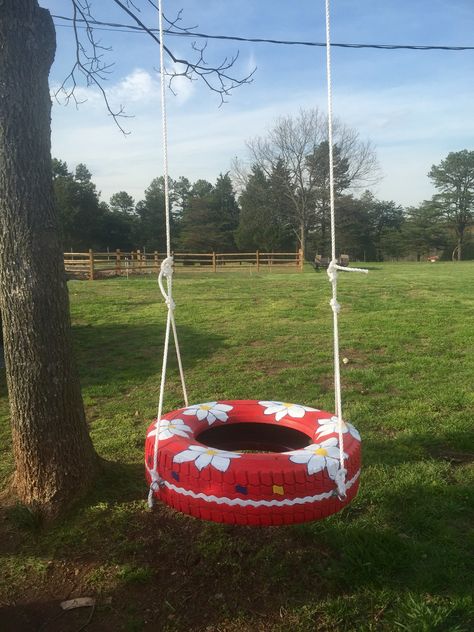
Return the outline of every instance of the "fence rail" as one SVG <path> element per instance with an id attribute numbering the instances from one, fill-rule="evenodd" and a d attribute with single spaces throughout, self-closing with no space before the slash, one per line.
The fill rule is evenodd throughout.
<path id="1" fill-rule="evenodd" d="M 210 272 L 217 273 L 223 271 L 238 270 L 252 272 L 286 270 L 303 271 L 303 254 L 300 250 L 292 253 L 284 252 L 270 253 L 257 251 L 249 253 L 174 253 L 174 266 L 175 272 Z M 86 252 L 64 252 L 64 263 L 67 274 L 72 277 L 85 278 L 92 280 L 109 276 L 127 276 L 132 275 L 158 273 L 162 260 L 166 257 L 165 253 L 136 251 L 124 252 L 118 250 L 111 252 L 96 252 L 90 250 Z"/>

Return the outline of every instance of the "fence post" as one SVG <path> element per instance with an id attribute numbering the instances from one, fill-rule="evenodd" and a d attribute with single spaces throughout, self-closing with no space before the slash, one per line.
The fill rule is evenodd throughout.
<path id="1" fill-rule="evenodd" d="M 138 273 L 141 273 L 142 263 L 142 261 L 141 250 L 137 249 L 136 254 L 137 261 L 137 265 Z"/>
<path id="2" fill-rule="evenodd" d="M 213 272 L 216 273 L 217 271 L 216 253 L 213 250 L 212 255 L 212 260 Z"/>
<path id="3" fill-rule="evenodd" d="M 259 272 L 260 268 L 260 263 L 259 250 L 257 250 L 256 253 L 256 271 Z"/>
<path id="4" fill-rule="evenodd" d="M 304 267 L 303 250 L 300 248 L 298 252 L 298 260 L 300 271 L 302 272 Z"/>
<path id="5" fill-rule="evenodd" d="M 94 259 L 93 250 L 91 249 L 89 249 L 89 280 L 94 280 Z"/>
<path id="6" fill-rule="evenodd" d="M 159 264 L 158 251 L 155 250 L 154 253 L 154 261 L 156 268 L 157 273 L 159 272 L 160 268 Z"/>
<path id="7" fill-rule="evenodd" d="M 120 275 L 121 271 L 121 253 L 120 249 L 116 249 L 115 262 L 115 269 L 116 275 Z"/>

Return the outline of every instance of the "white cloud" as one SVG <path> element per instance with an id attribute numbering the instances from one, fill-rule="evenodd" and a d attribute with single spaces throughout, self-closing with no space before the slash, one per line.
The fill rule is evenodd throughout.
<path id="1" fill-rule="evenodd" d="M 135 68 L 133 72 L 120 81 L 110 92 L 111 97 L 122 103 L 137 103 L 135 102 L 147 103 L 155 99 L 159 99 L 160 90 L 159 89 L 159 82 L 155 80 L 149 72 L 139 68 Z"/>
<path id="2" fill-rule="evenodd" d="M 335 112 L 344 122 L 358 130 L 362 138 L 370 138 L 375 145 L 385 178 L 378 186 L 378 196 L 405 204 L 415 204 L 434 193 L 426 175 L 432 164 L 440 161 L 448 152 L 474 146 L 474 123 L 470 91 L 457 92 L 457 98 L 453 99 L 454 87 L 427 83 L 373 90 L 346 90 L 340 85 L 335 92 Z M 124 138 L 106 116 L 103 103 L 92 88 L 84 92 L 90 100 L 78 110 L 53 108 L 53 153 L 71 165 L 84 161 L 93 172 L 95 181 L 107 200 L 111 193 L 124 189 L 139 199 L 153 178 L 162 173 L 159 77 L 137 68 L 112 88 L 110 94 L 137 116 L 123 122 L 132 134 Z M 217 109 L 215 100 L 184 78 L 179 78 L 174 86 L 179 97 L 168 97 L 170 174 L 174 177 L 184 175 L 193 180 L 200 178 L 214 180 L 219 172 L 229 170 L 232 157 L 245 157 L 245 139 L 264 134 L 278 115 L 296 113 L 301 107 L 306 108 L 325 103 L 322 93 L 312 89 L 299 92 L 280 92 L 277 99 L 264 94 L 259 103 L 250 100 L 255 93 L 248 87 L 237 93 L 228 105 Z"/>

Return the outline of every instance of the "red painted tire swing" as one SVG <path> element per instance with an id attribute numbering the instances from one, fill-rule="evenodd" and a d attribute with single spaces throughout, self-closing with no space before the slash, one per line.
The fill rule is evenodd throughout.
<path id="1" fill-rule="evenodd" d="M 293 403 L 263 400 L 225 400 L 189 405 L 187 396 L 175 322 L 172 292 L 173 260 L 170 246 L 166 116 L 164 78 L 162 8 L 159 0 L 161 86 L 167 238 L 167 258 L 162 262 L 158 282 L 168 309 L 158 412 L 157 417 L 148 429 L 145 446 L 145 474 L 149 489 L 148 503 L 152 507 L 156 499 L 183 513 L 205 520 L 244 525 L 282 525 L 322 519 L 341 510 L 354 498 L 358 490 L 361 462 L 360 435 L 353 426 L 342 419 L 341 402 L 338 330 L 337 271 L 368 271 L 337 266 L 335 251 L 331 84 L 330 79 L 329 0 L 326 0 L 327 25 L 328 103 L 332 255 L 328 273 L 332 286 L 331 306 L 333 311 L 334 337 L 335 414 Z M 174 338 L 185 403 L 183 408 L 162 414 L 167 361 L 171 332 Z"/>
<path id="2" fill-rule="evenodd" d="M 281 525 L 321 519 L 342 509 L 357 493 L 360 471 L 360 436 L 351 424 L 343 425 L 346 474 L 346 495 L 343 499 L 337 493 L 335 479 L 339 469 L 338 420 L 326 412 L 299 405 L 274 401 L 226 400 L 196 405 L 170 412 L 148 428 L 145 451 L 147 481 L 151 486 L 155 439 L 159 435 L 158 473 L 160 478 L 154 494 L 162 501 L 180 512 L 210 521 L 249 525 Z"/>

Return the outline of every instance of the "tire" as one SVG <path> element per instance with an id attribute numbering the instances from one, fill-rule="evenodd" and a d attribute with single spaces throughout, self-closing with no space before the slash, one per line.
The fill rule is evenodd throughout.
<path id="1" fill-rule="evenodd" d="M 146 478 L 154 497 L 181 512 L 201 519 L 233 524 L 262 526 L 290 524 L 321 519 L 339 511 L 356 496 L 358 488 L 361 462 L 360 437 L 356 429 L 348 423 L 343 426 L 344 465 L 346 470 L 346 497 L 338 498 L 335 479 L 340 466 L 337 426 L 331 413 L 303 406 L 280 402 L 248 400 L 226 400 L 196 405 L 170 412 L 149 426 L 145 447 Z M 156 469 L 154 455 L 157 433 L 159 437 Z"/>

